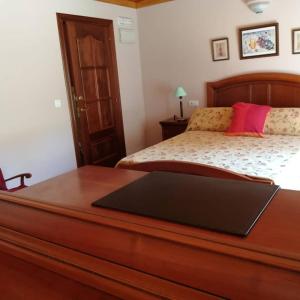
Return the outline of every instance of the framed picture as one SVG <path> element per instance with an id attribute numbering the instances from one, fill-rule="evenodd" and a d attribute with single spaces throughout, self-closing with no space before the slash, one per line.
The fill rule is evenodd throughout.
<path id="1" fill-rule="evenodd" d="M 292 30 L 292 53 L 295 54 L 300 54 L 300 28 Z"/>
<path id="2" fill-rule="evenodd" d="M 220 39 L 216 39 L 212 40 L 212 57 L 213 61 L 216 61 L 229 60 L 229 42 L 228 38 L 222 38 Z"/>
<path id="3" fill-rule="evenodd" d="M 279 55 L 279 32 L 278 28 L 279 26 L 277 22 L 272 24 L 267 24 L 253 27 L 241 28 L 239 29 L 240 41 L 240 59 L 246 59 L 259 57 L 274 56 Z"/>

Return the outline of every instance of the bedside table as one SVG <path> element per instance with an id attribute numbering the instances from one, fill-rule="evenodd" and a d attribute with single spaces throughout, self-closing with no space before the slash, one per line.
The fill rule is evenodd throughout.
<path id="1" fill-rule="evenodd" d="M 160 121 L 160 124 L 162 128 L 162 136 L 163 140 L 165 140 L 175 136 L 179 134 L 184 132 L 186 128 L 188 123 L 188 119 L 184 120 L 174 120 L 174 118 L 171 118 L 166 120 Z"/>

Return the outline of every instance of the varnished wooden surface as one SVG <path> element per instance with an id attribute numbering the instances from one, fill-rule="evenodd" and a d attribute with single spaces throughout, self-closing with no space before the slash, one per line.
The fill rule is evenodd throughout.
<path id="1" fill-rule="evenodd" d="M 30 264 L 21 259 L 14 258 L 8 254 L 0 252 L 1 269 L 0 276 L 0 291 L 1 299 L 10 300 L 18 299 L 31 300 L 52 299 L 59 300 L 63 299 L 94 300 L 106 300 L 119 299 L 108 294 L 76 282 L 49 270 L 43 269 L 33 264 Z M 15 279 L 7 284 L 7 277 Z M 35 283 L 39 281 L 39 285 Z"/>
<path id="2" fill-rule="evenodd" d="M 280 190 L 246 239 L 185 226 L 89 206 L 93 201 L 146 174 L 128 170 L 109 169 L 89 166 L 49 180 L 21 191 L 12 196 L 7 194 L 0 194 L 0 250 L 29 259 L 12 247 L 21 246 L 31 253 L 33 249 L 41 255 L 46 252 L 48 257 L 55 257 L 67 265 L 71 264 L 111 279 L 118 278 L 119 285 L 123 286 L 126 278 L 130 278 L 130 295 L 137 294 L 135 284 L 145 292 L 175 299 L 171 292 L 175 289 L 182 296 L 177 299 L 202 299 L 198 297 L 220 297 L 236 299 L 298 299 L 300 294 L 300 220 L 300 192 Z M 116 293 L 112 285 L 108 286 L 101 283 L 102 292 L 119 297 L 129 292 L 122 289 L 123 293 Z M 97 271 L 91 267 L 105 262 L 110 262 L 105 273 L 102 265 Z M 88 264 L 92 257 L 99 263 Z M 151 280 L 160 280 L 155 284 L 150 284 Z M 65 272 L 66 267 L 59 270 L 60 274 Z M 175 287 L 169 286 L 171 282 L 176 283 Z M 87 279 L 84 284 L 90 284 Z M 38 261 L 34 256 L 33 261 Z M 115 271 L 111 273 L 112 267 Z"/>
<path id="3" fill-rule="evenodd" d="M 97 0 L 99 1 L 117 5 L 119 5 L 134 8 L 140 8 L 144 7 L 149 6 L 160 4 L 165 2 L 174 1 L 172 0 Z"/>
<path id="4" fill-rule="evenodd" d="M 261 218 L 247 239 L 237 238 L 233 236 L 216 233 L 161 221 L 128 214 L 91 206 L 92 202 L 145 175 L 146 172 L 87 166 L 56 177 L 14 193 L 16 195 L 33 200 L 37 200 L 36 205 L 43 204 L 56 205 L 68 209 L 75 209 L 81 212 L 87 212 L 96 215 L 109 217 L 135 224 L 148 225 L 159 228 L 167 228 L 171 231 L 193 235 L 200 237 L 204 235 L 205 237 L 210 236 L 221 241 L 235 241 L 241 244 L 247 244 L 251 243 L 263 246 L 272 245 L 272 251 L 276 248 L 287 251 L 298 253 L 300 258 L 300 243 L 294 243 L 295 233 L 299 232 L 298 238 L 300 242 L 300 222 L 295 221 L 300 217 L 300 192 L 288 190 L 280 190 L 272 201 L 272 205 L 269 206 L 263 218 Z M 276 234 L 284 234 L 285 241 L 276 238 Z M 274 232 L 274 240 L 268 241 Z M 265 229 L 270 224 L 271 225 L 267 233 Z M 272 215 L 276 217 L 272 222 Z M 278 223 L 276 220 L 282 220 Z"/>
<path id="5" fill-rule="evenodd" d="M 210 177 L 228 179 L 233 179 L 245 181 L 249 181 L 263 183 L 272 185 L 274 184 L 273 180 L 267 178 L 245 175 L 237 173 L 224 169 L 198 163 L 192 163 L 183 161 L 161 160 L 156 161 L 148 161 L 139 163 L 125 164 L 119 163 L 118 168 L 128 169 L 132 170 L 152 172 L 155 171 L 162 171 L 167 172 L 180 173 Z"/>
<path id="6" fill-rule="evenodd" d="M 94 215 L 103 216 L 127 222 L 129 224 L 137 224 L 165 230 L 172 232 L 198 237 L 208 237 L 212 240 L 223 242 L 233 243 L 245 248 L 250 244 L 252 249 L 259 248 L 269 249 L 270 253 L 279 252 L 289 253 L 300 259 L 300 219 L 300 192 L 288 190 L 280 190 L 276 195 L 260 220 L 246 239 L 236 237 L 193 228 L 152 219 L 91 206 L 92 202 L 137 179 L 145 175 L 145 172 L 87 166 L 22 190 L 13 194 L 26 198 L 36 200 L 35 205 L 45 204 L 56 205 L 68 209 L 74 209 L 78 211 L 91 213 Z"/>
<path id="7" fill-rule="evenodd" d="M 263 105 L 269 105 L 273 107 L 300 107 L 300 74 L 276 73 L 251 73 L 249 74 L 239 75 L 212 82 L 207 82 L 207 106 L 211 107 L 215 106 L 220 107 L 227 107 L 232 105 L 237 102 L 248 102 Z"/>

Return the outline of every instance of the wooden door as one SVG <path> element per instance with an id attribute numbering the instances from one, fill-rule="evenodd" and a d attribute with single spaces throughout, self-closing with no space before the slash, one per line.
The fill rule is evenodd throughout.
<path id="1" fill-rule="evenodd" d="M 112 21 L 92 18 L 61 14 L 57 14 L 60 37 L 67 83 L 69 94 L 69 100 L 72 119 L 74 141 L 78 166 L 89 164 L 107 166 L 114 166 L 117 161 L 125 156 L 125 148 L 122 115 L 119 88 Z"/>

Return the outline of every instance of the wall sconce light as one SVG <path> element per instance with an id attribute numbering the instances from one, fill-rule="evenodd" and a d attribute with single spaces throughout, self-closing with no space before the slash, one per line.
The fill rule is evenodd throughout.
<path id="1" fill-rule="evenodd" d="M 187 94 L 183 87 L 179 86 L 178 88 L 177 86 L 176 92 L 176 94 L 175 92 L 177 98 L 179 99 L 180 103 L 180 118 L 176 119 L 179 121 L 181 121 L 185 120 L 183 116 L 183 112 L 182 101 L 183 97 L 187 96 Z"/>
<path id="2" fill-rule="evenodd" d="M 272 0 L 244 0 L 244 1 L 249 8 L 251 10 L 257 14 L 262 13 L 263 13 L 266 8 L 270 5 L 271 1 Z"/>

